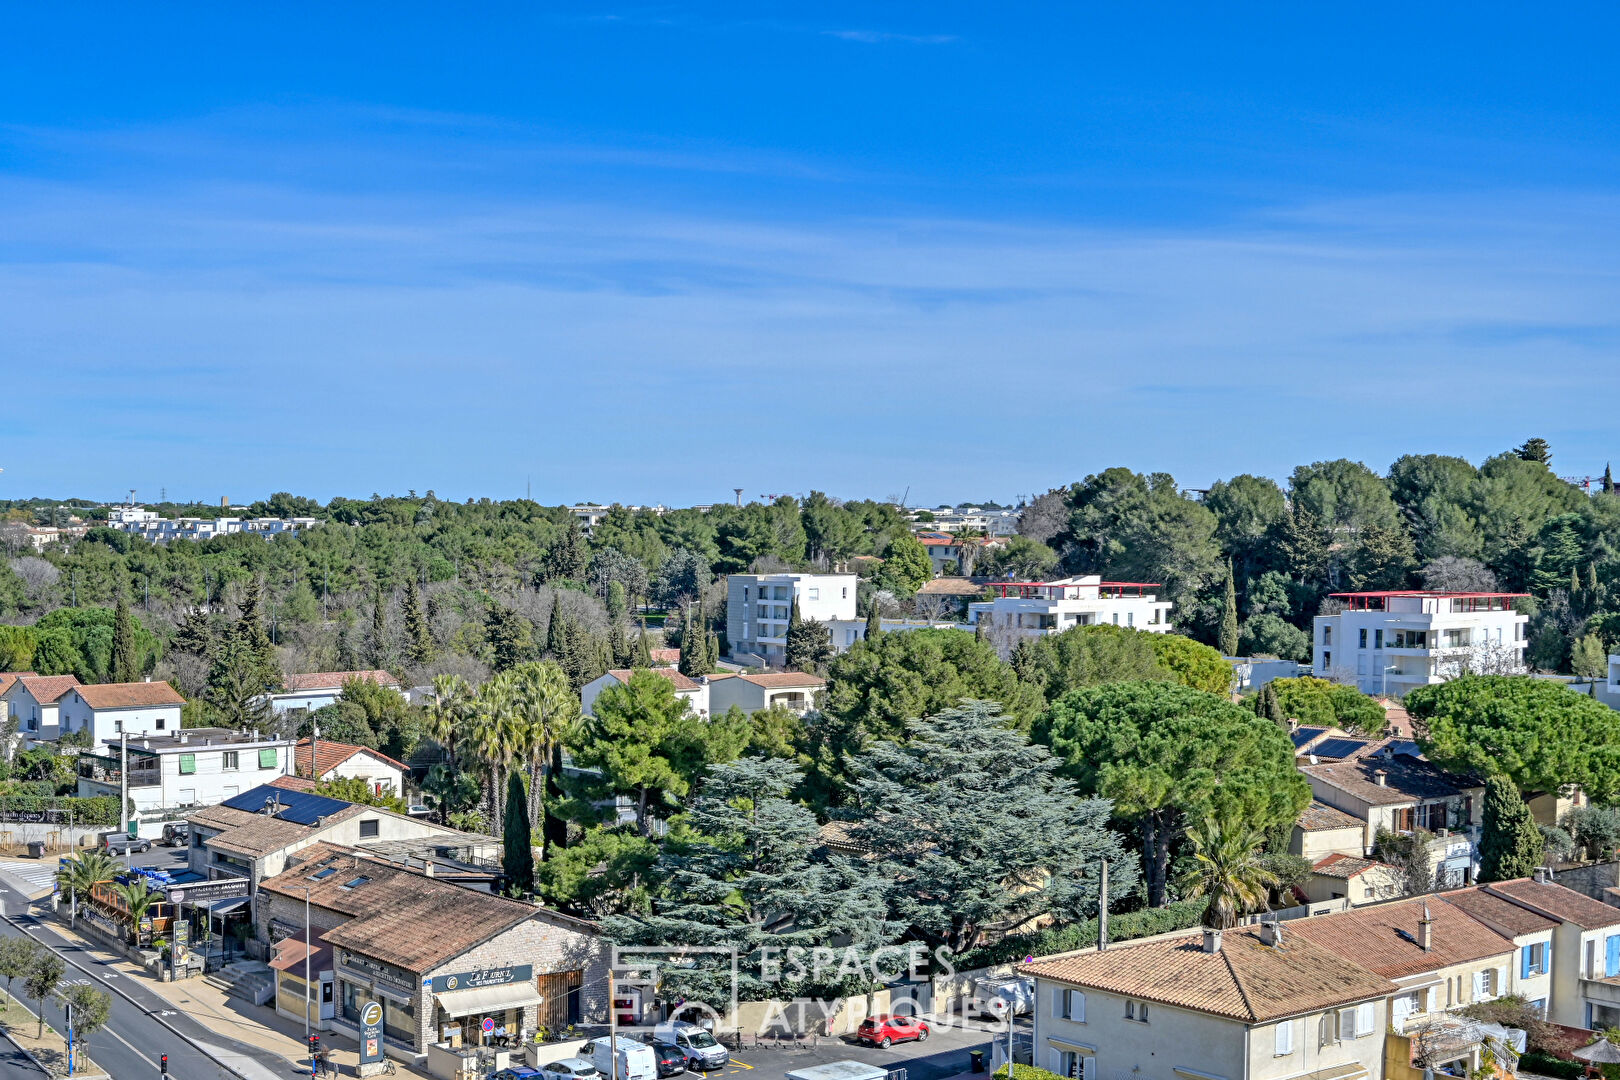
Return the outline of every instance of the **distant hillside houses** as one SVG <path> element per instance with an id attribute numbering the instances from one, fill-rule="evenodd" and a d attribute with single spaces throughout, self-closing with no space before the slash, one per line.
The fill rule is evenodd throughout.
<path id="1" fill-rule="evenodd" d="M 167 543 L 175 539 L 200 540 L 241 533 L 253 533 L 269 538 L 281 533 L 295 533 L 321 525 L 320 519 L 309 517 L 279 518 L 247 518 L 233 517 L 205 518 L 185 517 L 174 519 L 160 517 L 155 511 L 132 506 L 112 508 L 109 512 L 107 527 L 141 537 L 153 543 Z"/>

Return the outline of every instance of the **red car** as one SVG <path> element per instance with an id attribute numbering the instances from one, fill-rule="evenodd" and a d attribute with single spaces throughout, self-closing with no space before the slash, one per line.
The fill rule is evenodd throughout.
<path id="1" fill-rule="evenodd" d="M 870 1045 L 886 1048 L 898 1042 L 927 1040 L 929 1029 L 926 1023 L 910 1016 L 884 1014 L 870 1017 L 863 1022 L 856 1033 L 858 1041 Z"/>

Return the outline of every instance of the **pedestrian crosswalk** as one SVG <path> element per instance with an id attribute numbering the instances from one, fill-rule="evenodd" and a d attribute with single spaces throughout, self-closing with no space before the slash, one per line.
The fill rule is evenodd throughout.
<path id="1" fill-rule="evenodd" d="M 57 865 L 55 857 L 42 860 L 7 858 L 0 858 L 0 888 L 10 879 L 11 885 L 23 887 L 30 896 L 52 889 Z"/>

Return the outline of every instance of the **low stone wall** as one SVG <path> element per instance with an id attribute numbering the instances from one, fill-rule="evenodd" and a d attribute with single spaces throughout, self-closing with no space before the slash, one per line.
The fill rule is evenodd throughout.
<path id="1" fill-rule="evenodd" d="M 1607 902 L 1604 890 L 1620 886 L 1620 862 L 1603 862 L 1553 871 L 1553 878 L 1556 883 L 1600 901 Z"/>

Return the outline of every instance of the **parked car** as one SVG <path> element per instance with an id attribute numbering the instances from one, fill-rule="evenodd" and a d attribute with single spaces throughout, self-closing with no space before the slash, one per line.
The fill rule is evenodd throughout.
<path id="1" fill-rule="evenodd" d="M 857 1040 L 868 1045 L 886 1048 L 897 1042 L 926 1040 L 929 1034 L 928 1024 L 911 1016 L 881 1014 L 869 1017 L 862 1023 L 857 1031 Z"/>
<path id="2" fill-rule="evenodd" d="M 541 1080 L 542 1071 L 525 1066 L 513 1066 L 494 1073 L 489 1080 Z"/>
<path id="3" fill-rule="evenodd" d="M 106 838 L 105 842 L 105 849 L 109 854 L 120 855 L 131 853 L 143 853 L 151 850 L 153 844 L 150 839 L 142 838 L 131 839 L 126 836 L 113 835 Z"/>
<path id="4" fill-rule="evenodd" d="M 670 1042 L 653 1042 L 649 1044 L 655 1055 L 657 1067 L 657 1073 L 660 1080 L 686 1072 L 687 1057 L 684 1050 Z"/>
<path id="5" fill-rule="evenodd" d="M 171 847 L 181 847 L 188 846 L 190 842 L 190 825 L 185 823 L 171 823 L 164 826 L 161 841 L 163 845 Z"/>
<path id="6" fill-rule="evenodd" d="M 602 1075 L 590 1061 L 577 1057 L 571 1057 L 540 1066 L 539 1072 L 542 1080 L 597 1080 Z"/>
<path id="7" fill-rule="evenodd" d="M 654 1030 L 654 1036 L 658 1041 L 670 1043 L 686 1055 L 686 1068 L 704 1071 L 724 1067 L 730 1060 L 730 1051 L 715 1039 L 712 1033 L 696 1024 L 682 1021 L 659 1024 Z"/>
<path id="8" fill-rule="evenodd" d="M 655 1054 L 647 1044 L 620 1035 L 612 1040 L 606 1037 L 596 1038 L 587 1043 L 580 1052 L 595 1068 L 598 1074 L 616 1077 L 620 1080 L 657 1080 L 658 1072 Z"/>

